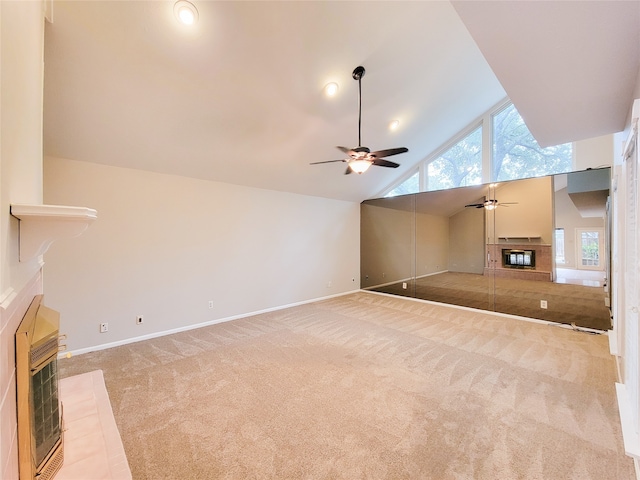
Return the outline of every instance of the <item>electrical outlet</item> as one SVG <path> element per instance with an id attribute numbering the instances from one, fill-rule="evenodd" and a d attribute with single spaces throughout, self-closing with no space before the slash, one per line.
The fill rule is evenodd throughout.
<path id="1" fill-rule="evenodd" d="M 327 288 L 331 288 L 332 286 L 332 281 L 329 281 L 326 286 Z"/>
<path id="2" fill-rule="evenodd" d="M 541 300 L 540 303 L 540 308 L 545 309 L 547 309 L 547 301 L 545 300 Z"/>
<path id="3" fill-rule="evenodd" d="M 99 328 L 100 329 L 100 333 L 106 333 L 108 330 L 108 323 L 106 322 L 102 323 L 100 323 Z"/>
<path id="4" fill-rule="evenodd" d="M 140 325 L 140 324 L 144 323 L 144 320 L 143 315 L 140 315 L 136 316 L 136 324 Z"/>
<path id="5" fill-rule="evenodd" d="M 214 307 L 214 303 L 211 299 L 208 303 L 208 308 L 211 309 Z"/>
<path id="6" fill-rule="evenodd" d="M 407 283 L 405 282 L 403 282 L 402 287 L 403 289 L 407 289 Z"/>

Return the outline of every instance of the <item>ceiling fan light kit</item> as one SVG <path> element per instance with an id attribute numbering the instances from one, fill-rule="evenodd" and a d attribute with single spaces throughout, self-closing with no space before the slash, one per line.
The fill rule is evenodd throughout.
<path id="1" fill-rule="evenodd" d="M 369 148 L 361 145 L 361 127 L 362 109 L 361 80 L 365 73 L 364 66 L 357 66 L 352 73 L 352 77 L 359 83 L 359 106 L 358 129 L 358 147 L 351 149 L 340 146 L 336 147 L 349 157 L 347 159 L 314 162 L 310 165 L 339 162 L 344 162 L 348 164 L 345 174 L 349 174 L 353 172 L 360 174 L 364 173 L 372 165 L 393 168 L 399 167 L 398 163 L 385 160 L 382 158 L 408 152 L 407 148 L 401 147 L 371 152 Z"/>
<path id="2" fill-rule="evenodd" d="M 360 174 L 364 173 L 371 166 L 372 162 L 367 160 L 362 159 L 364 160 L 354 160 L 350 162 L 349 163 L 349 168 L 354 172 Z"/>

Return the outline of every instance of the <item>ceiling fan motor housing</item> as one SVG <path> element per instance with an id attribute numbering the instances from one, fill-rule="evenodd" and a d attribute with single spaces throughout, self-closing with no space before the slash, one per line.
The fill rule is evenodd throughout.
<path id="1" fill-rule="evenodd" d="M 370 153 L 370 149 L 368 147 L 360 146 L 359 147 L 353 148 L 352 151 L 358 153 Z"/>

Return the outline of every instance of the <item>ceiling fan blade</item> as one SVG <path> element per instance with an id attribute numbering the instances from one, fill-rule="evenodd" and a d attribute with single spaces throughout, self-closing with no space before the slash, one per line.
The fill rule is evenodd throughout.
<path id="1" fill-rule="evenodd" d="M 341 146 L 337 146 L 336 148 L 337 148 L 347 155 L 351 155 L 351 149 L 349 149 L 345 147 Z"/>
<path id="2" fill-rule="evenodd" d="M 480 208 L 484 208 L 484 203 L 480 203 L 476 204 L 470 204 L 464 206 L 466 207 L 471 207 Z"/>
<path id="3" fill-rule="evenodd" d="M 379 158 L 386 157 L 399 154 L 408 152 L 408 149 L 404 147 L 398 147 L 400 148 L 395 148 L 371 152 L 370 155 Z"/>
<path id="4" fill-rule="evenodd" d="M 352 173 L 352 169 L 349 167 L 348 166 L 344 174 L 347 175 L 351 174 Z"/>
<path id="5" fill-rule="evenodd" d="M 400 166 L 398 163 L 392 162 L 387 160 L 381 159 L 377 158 L 379 159 L 375 159 L 372 163 L 373 165 L 385 167 L 396 168 Z"/>
<path id="6" fill-rule="evenodd" d="M 329 163 L 340 162 L 346 162 L 347 160 L 342 159 L 340 160 L 334 160 L 326 161 L 314 162 L 310 163 L 310 165 L 321 164 Z"/>

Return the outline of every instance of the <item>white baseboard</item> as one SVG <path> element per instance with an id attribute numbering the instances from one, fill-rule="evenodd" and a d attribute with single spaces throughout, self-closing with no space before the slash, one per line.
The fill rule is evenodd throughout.
<path id="1" fill-rule="evenodd" d="M 375 285 L 362 289 L 368 291 L 368 289 L 379 288 L 395 284 L 402 282 L 409 282 L 413 281 L 418 278 L 423 278 L 431 276 L 449 272 L 449 270 L 444 270 L 436 272 L 430 273 L 415 277 L 408 277 L 381 284 Z"/>
<path id="2" fill-rule="evenodd" d="M 496 316 L 545 325 L 597 334 L 606 334 L 606 331 L 597 330 L 584 327 L 579 327 L 575 328 L 571 325 L 554 322 L 538 319 L 509 314 L 494 311 L 486 310 L 463 306 L 426 300 L 420 298 L 399 296 L 395 294 L 391 294 L 367 290 L 362 290 L 363 292 L 395 298 L 401 298 L 413 301 L 442 306 L 468 311 L 483 313 Z"/>
<path id="3" fill-rule="evenodd" d="M 638 476 L 638 460 L 640 460 L 640 438 L 633 425 L 632 407 L 629 401 L 628 393 L 625 385 L 620 382 L 615 384 L 624 443 L 625 453 L 634 459 L 634 463 L 636 470 L 636 476 Z"/>
<path id="4" fill-rule="evenodd" d="M 213 320 L 196 324 L 188 325 L 173 329 L 156 332 L 140 336 L 127 338 L 122 340 L 107 343 L 59 353 L 58 358 L 68 357 L 116 347 L 137 342 L 181 332 L 200 328 L 212 325 L 231 321 L 261 314 L 280 310 L 305 304 L 312 303 L 332 298 L 343 296 L 361 291 L 359 290 L 352 290 L 352 291 L 320 297 L 312 299 L 260 310 L 223 318 Z"/>

